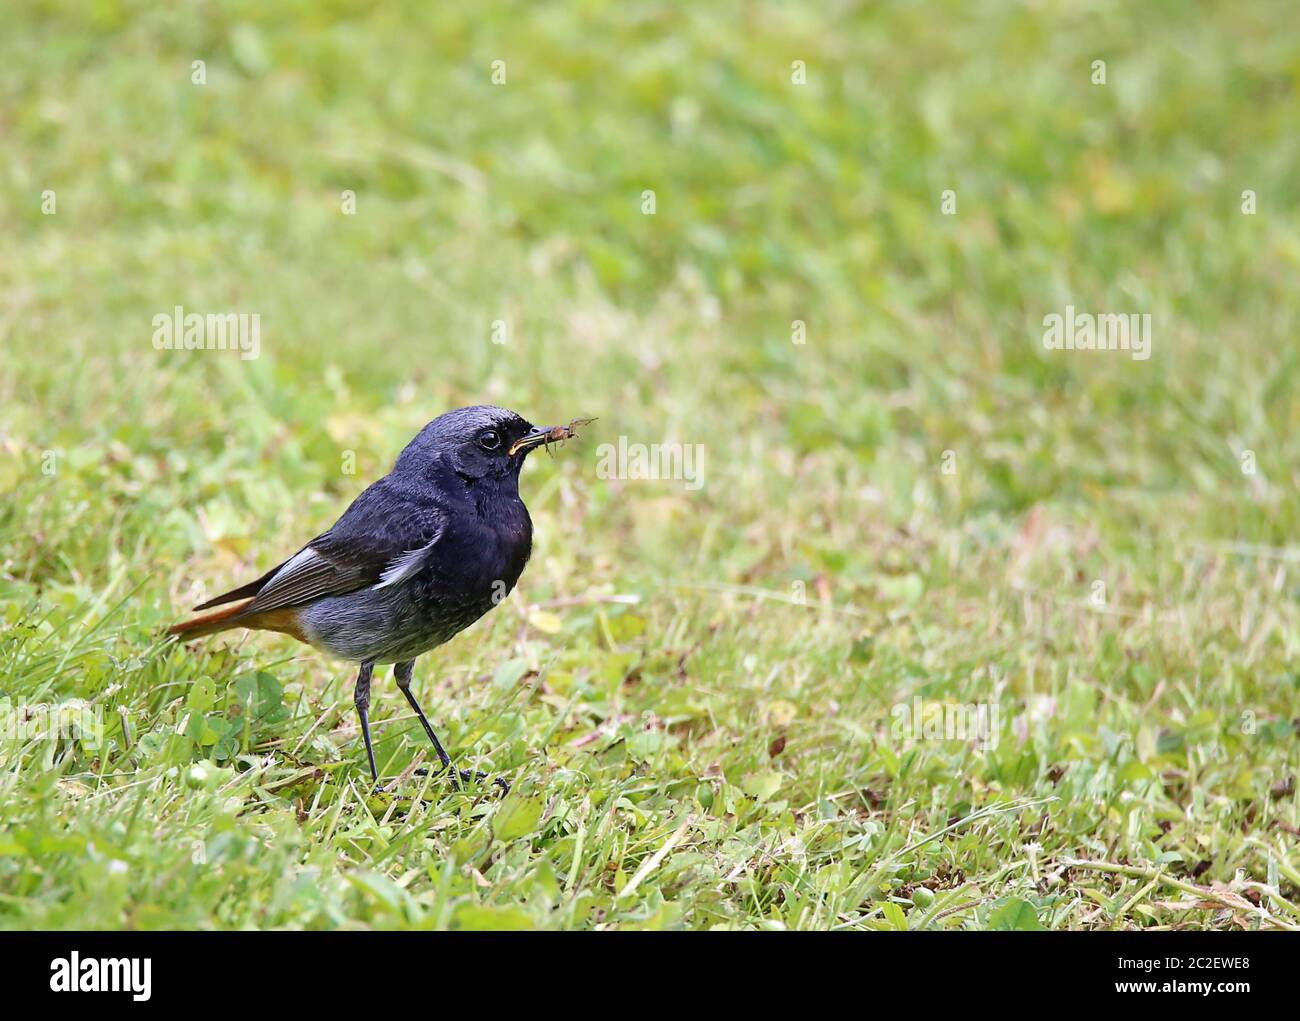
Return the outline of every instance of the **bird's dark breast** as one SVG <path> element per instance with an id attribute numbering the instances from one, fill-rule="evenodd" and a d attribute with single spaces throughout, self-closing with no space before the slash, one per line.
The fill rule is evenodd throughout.
<path id="1" fill-rule="evenodd" d="M 412 595 L 417 611 L 424 617 L 440 643 L 472 624 L 504 599 L 515 586 L 531 554 L 531 523 L 524 510 L 521 515 L 504 515 L 489 526 L 452 531 L 439 542 L 437 554 L 413 580 Z"/>

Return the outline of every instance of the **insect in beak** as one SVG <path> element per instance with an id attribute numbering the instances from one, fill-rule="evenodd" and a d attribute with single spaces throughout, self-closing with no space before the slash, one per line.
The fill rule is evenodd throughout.
<path id="1" fill-rule="evenodd" d="M 526 434 L 514 443 L 507 451 L 507 456 L 512 456 L 521 451 L 526 451 L 538 446 L 546 445 L 549 452 L 549 445 L 553 442 L 560 442 L 576 436 L 578 428 L 594 422 L 595 418 L 574 418 L 566 425 L 538 428 Z"/>

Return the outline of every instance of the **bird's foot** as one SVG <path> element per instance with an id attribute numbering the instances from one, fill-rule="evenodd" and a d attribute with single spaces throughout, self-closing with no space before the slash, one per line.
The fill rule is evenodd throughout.
<path id="1" fill-rule="evenodd" d="M 490 778 L 487 773 L 476 771 L 446 767 L 438 772 L 447 773 L 455 789 L 460 790 L 460 784 L 482 783 Z M 492 778 L 492 783 L 500 788 L 504 796 L 510 792 L 510 786 L 502 777 Z M 429 775 L 429 769 L 422 767 L 415 770 L 415 775 Z"/>

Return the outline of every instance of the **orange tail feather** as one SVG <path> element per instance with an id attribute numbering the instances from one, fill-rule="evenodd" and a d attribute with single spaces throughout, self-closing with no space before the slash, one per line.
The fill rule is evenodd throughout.
<path id="1" fill-rule="evenodd" d="M 245 626 L 246 622 L 231 620 L 236 617 L 249 605 L 250 600 L 219 611 L 176 624 L 168 629 L 167 634 L 181 636 L 185 639 L 202 637 L 239 626 Z"/>

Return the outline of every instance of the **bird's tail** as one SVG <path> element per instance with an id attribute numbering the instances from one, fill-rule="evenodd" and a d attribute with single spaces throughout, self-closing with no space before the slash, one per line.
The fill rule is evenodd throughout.
<path id="1" fill-rule="evenodd" d="M 176 624 L 168 629 L 167 634 L 179 636 L 184 640 L 202 637 L 220 632 L 233 627 L 243 626 L 243 622 L 236 619 L 248 605 L 247 601 L 219 611 Z"/>

